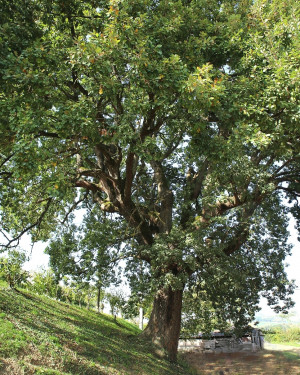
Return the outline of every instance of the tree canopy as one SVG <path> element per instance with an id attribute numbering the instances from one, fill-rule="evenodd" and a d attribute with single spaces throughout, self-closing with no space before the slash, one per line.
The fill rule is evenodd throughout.
<path id="1" fill-rule="evenodd" d="M 287 213 L 292 212 L 299 220 L 300 138 L 298 105 L 299 95 L 299 5 L 294 1 L 265 0 L 261 1 L 153 0 L 132 1 L 21 0 L 13 2 L 2 1 L 0 37 L 0 164 L 1 230 L 10 246 L 16 246 L 22 234 L 29 231 L 33 241 L 46 240 L 69 220 L 76 208 L 97 205 L 106 215 L 106 220 L 119 221 L 129 260 L 145 262 L 151 275 L 152 285 L 157 291 L 150 321 L 145 333 L 167 350 L 171 359 L 175 359 L 179 334 L 182 293 L 185 286 L 197 296 L 219 305 L 220 311 L 252 316 L 260 292 L 264 291 L 271 305 L 280 310 L 279 301 L 283 299 L 289 307 L 291 287 L 284 270 L 284 259 L 290 250 L 287 240 Z M 291 201 L 292 207 L 284 205 L 284 195 Z"/>

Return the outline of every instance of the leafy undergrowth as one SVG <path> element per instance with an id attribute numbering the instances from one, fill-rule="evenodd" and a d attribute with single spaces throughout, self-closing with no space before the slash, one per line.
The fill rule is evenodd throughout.
<path id="1" fill-rule="evenodd" d="M 189 370 L 183 365 L 172 364 L 156 355 L 154 346 L 138 338 L 139 328 L 120 318 L 115 321 L 112 317 L 70 305 L 24 291 L 16 292 L 0 287 L 0 374 L 17 375 L 21 374 L 72 375 L 117 375 L 122 374 L 155 375 L 185 375 L 190 374 Z"/>
<path id="2" fill-rule="evenodd" d="M 265 340 L 271 343 L 278 343 L 286 345 L 299 346 L 300 346 L 300 325 L 290 325 L 286 326 L 275 326 L 271 328 L 263 330 L 265 336 Z"/>

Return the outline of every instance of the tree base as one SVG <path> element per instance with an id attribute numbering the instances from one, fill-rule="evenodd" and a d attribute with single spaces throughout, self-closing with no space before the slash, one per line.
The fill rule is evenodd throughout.
<path id="1" fill-rule="evenodd" d="M 159 290 L 155 298 L 151 315 L 146 329 L 142 332 L 142 336 L 151 340 L 158 348 L 157 354 L 163 357 L 167 357 L 171 361 L 175 362 L 177 358 L 178 343 L 179 339 L 181 320 L 182 300 L 183 290 L 178 290 L 174 291 L 170 288 Z"/>

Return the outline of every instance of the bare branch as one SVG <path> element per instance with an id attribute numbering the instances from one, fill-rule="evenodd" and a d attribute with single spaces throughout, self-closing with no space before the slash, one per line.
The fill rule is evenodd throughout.
<path id="1" fill-rule="evenodd" d="M 278 175 L 279 172 L 288 165 L 292 162 L 295 161 L 295 158 L 291 158 L 289 159 L 284 163 L 277 169 L 276 169 L 274 174 L 277 175 Z"/>
<path id="2" fill-rule="evenodd" d="M 276 189 L 277 190 L 282 190 L 294 196 L 295 199 L 300 198 L 300 193 L 299 193 L 292 189 L 281 186 L 277 186 Z"/>
<path id="3" fill-rule="evenodd" d="M 83 198 L 78 200 L 79 201 L 75 201 L 65 216 L 62 222 L 60 223 L 64 224 L 67 221 L 69 216 L 79 205 L 80 204 L 86 200 L 89 193 L 89 191 L 86 191 L 86 192 Z"/>
<path id="4" fill-rule="evenodd" d="M 1 164 L 0 163 L 0 167 L 1 169 L 4 165 L 5 164 L 16 154 L 14 153 L 12 153 L 12 154 L 5 158 Z"/>
<path id="5" fill-rule="evenodd" d="M 276 178 L 275 180 L 277 183 L 284 182 L 296 182 L 300 179 L 299 174 L 288 174 L 285 176 L 280 178 Z"/>
<path id="6" fill-rule="evenodd" d="M 11 241 L 10 240 L 4 231 L 0 228 L 0 233 L 4 236 L 7 241 Z"/>
<path id="7" fill-rule="evenodd" d="M 45 208 L 39 217 L 37 221 L 32 224 L 21 231 L 19 235 L 10 240 L 5 246 L 7 248 L 9 248 L 13 242 L 17 242 L 17 244 L 18 244 L 21 237 L 27 232 L 36 227 L 38 227 L 40 226 L 42 222 L 44 217 L 48 211 L 50 207 L 52 200 L 52 198 L 48 198 L 48 201 L 45 207 Z"/>
<path id="8" fill-rule="evenodd" d="M 171 144 L 163 155 L 163 160 L 167 158 L 176 150 L 180 143 L 182 139 L 183 133 L 183 131 L 176 141 Z"/>
<path id="9" fill-rule="evenodd" d="M 103 173 L 100 169 L 89 169 L 81 167 L 78 170 L 79 177 L 80 176 L 85 176 L 89 177 L 100 178 L 102 174 L 103 175 L 104 175 L 104 171 Z M 109 176 L 105 176 L 106 178 L 110 178 Z"/>

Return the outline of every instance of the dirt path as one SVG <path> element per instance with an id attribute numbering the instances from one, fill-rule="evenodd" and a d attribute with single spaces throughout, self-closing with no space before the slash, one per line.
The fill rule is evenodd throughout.
<path id="1" fill-rule="evenodd" d="M 300 375 L 300 348 L 283 346 L 285 348 L 281 349 L 281 345 L 276 345 L 266 344 L 268 350 L 265 350 L 257 352 L 246 352 L 224 353 L 214 354 L 216 353 L 208 353 L 204 354 L 191 352 L 183 354 L 186 360 L 196 370 L 198 375 L 288 375 Z"/>

